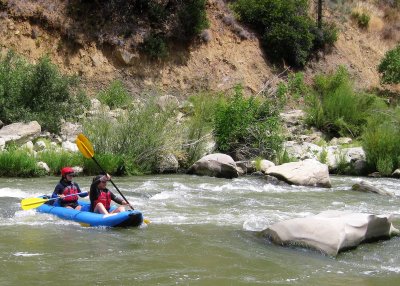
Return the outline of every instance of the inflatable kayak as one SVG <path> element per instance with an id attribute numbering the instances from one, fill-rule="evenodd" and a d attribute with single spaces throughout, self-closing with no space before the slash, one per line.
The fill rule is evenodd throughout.
<path id="1" fill-rule="evenodd" d="M 60 218 L 68 220 L 72 220 L 77 222 L 85 226 L 92 226 L 121 227 L 133 227 L 140 226 L 143 222 L 143 216 L 141 212 L 136 210 L 129 210 L 119 213 L 105 215 L 97 213 L 90 212 L 90 202 L 78 201 L 78 203 L 82 206 L 81 210 L 78 210 L 62 207 L 56 204 L 52 205 L 48 204 L 43 204 L 37 208 L 37 211 L 43 213 L 47 213 L 55 215 Z M 117 208 L 114 205 L 110 210 Z"/>

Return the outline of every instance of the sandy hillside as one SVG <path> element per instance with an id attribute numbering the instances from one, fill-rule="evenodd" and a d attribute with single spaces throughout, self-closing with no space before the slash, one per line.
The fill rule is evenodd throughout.
<path id="1" fill-rule="evenodd" d="M 18 0 L 13 7 L 2 8 L 0 15 L 0 42 L 2 48 L 13 49 L 26 56 L 29 60 L 34 61 L 47 53 L 64 72 L 81 75 L 85 85 L 91 93 L 107 85 L 111 80 L 120 79 L 124 81 L 129 89 L 136 94 L 146 88 L 155 88 L 182 95 L 201 89 L 226 90 L 238 83 L 242 84 L 248 93 L 256 93 L 262 88 L 264 83 L 281 71 L 273 69 L 264 56 L 258 40 L 251 31 L 235 22 L 224 1 L 209 0 L 207 6 L 210 28 L 185 52 L 180 51 L 173 54 L 168 62 L 149 62 L 140 58 L 133 52 L 129 51 L 134 60 L 131 65 L 122 64 L 118 58 L 119 48 L 105 48 L 93 41 L 76 43 L 67 37 L 63 27 L 69 22 L 62 18 L 62 13 L 47 13 L 41 6 L 18 7 Z M 325 12 L 325 19 L 336 22 L 340 30 L 339 39 L 330 53 L 320 53 L 318 60 L 312 60 L 305 70 L 306 77 L 309 81 L 315 73 L 332 71 L 339 65 L 347 66 L 357 81 L 358 87 L 369 88 L 379 85 L 379 77 L 376 67 L 387 50 L 393 48 L 399 40 L 396 35 L 387 37 L 382 36 L 393 23 L 386 23 L 384 10 L 374 6 L 368 6 L 373 15 L 369 30 L 360 29 L 355 22 L 351 20 L 349 15 L 343 14 L 338 11 Z M 47 21 L 37 21 L 37 11 Z M 49 26 L 42 23 L 57 23 L 57 21 L 64 24 Z M 37 1 L 35 6 L 47 1 Z M 392 33 L 400 32 L 400 27 Z M 50 1 L 56 3 L 65 1 Z"/>

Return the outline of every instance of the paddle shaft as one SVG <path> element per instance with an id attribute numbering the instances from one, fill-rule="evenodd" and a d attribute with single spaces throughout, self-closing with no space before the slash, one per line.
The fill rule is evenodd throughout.
<path id="1" fill-rule="evenodd" d="M 49 201 L 51 201 L 55 200 L 60 199 L 60 197 L 56 197 L 56 198 L 47 199 L 43 199 L 43 201 L 38 201 L 31 203 L 27 203 L 23 205 L 25 206 L 29 206 L 39 204 L 43 204 Z M 73 194 L 65 196 L 64 198 L 67 197 L 69 197 L 77 195 L 88 194 L 88 192 L 83 192 L 81 193 Z"/>
<path id="2" fill-rule="evenodd" d="M 122 197 L 128 204 L 131 209 L 134 210 L 134 208 L 133 208 L 125 197 L 114 183 L 111 179 L 110 177 L 110 181 L 114 187 Z M 101 170 L 104 174 L 107 174 L 98 162 L 94 157 L 91 157 L 93 160 Z"/>

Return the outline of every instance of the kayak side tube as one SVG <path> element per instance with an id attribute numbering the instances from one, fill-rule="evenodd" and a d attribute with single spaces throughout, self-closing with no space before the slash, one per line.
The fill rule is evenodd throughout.
<path id="1" fill-rule="evenodd" d="M 82 206 L 82 210 L 77 210 L 63 207 L 44 204 L 37 208 L 37 211 L 43 213 L 47 213 L 55 215 L 60 218 L 74 221 L 78 222 L 82 224 L 95 227 L 95 226 L 118 227 L 135 227 L 140 226 L 143 222 L 143 216 L 141 212 L 136 210 L 129 210 L 122 212 L 113 214 L 105 215 L 97 213 L 89 212 L 90 204 L 85 202 L 78 202 Z"/>

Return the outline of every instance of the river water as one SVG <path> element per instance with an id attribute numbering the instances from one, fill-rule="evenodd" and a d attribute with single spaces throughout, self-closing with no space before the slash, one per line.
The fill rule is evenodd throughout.
<path id="1" fill-rule="evenodd" d="M 114 285 L 386 285 L 400 285 L 400 237 L 371 244 L 364 244 L 353 250 L 339 254 L 336 258 L 320 254 L 316 251 L 276 246 L 263 238 L 257 233 L 273 223 L 288 219 L 316 214 L 325 210 L 340 210 L 395 215 L 394 225 L 400 228 L 400 191 L 397 186 L 400 181 L 392 179 L 364 179 L 383 189 L 394 192 L 398 197 L 394 198 L 350 191 L 351 186 L 362 178 L 352 177 L 332 177 L 333 188 L 329 189 L 292 186 L 275 186 L 267 184 L 261 178 L 245 177 L 231 180 L 183 175 L 165 175 L 167 176 L 117 177 L 113 180 L 130 202 L 152 222 L 148 227 L 116 229 L 82 227 L 78 223 L 62 220 L 50 215 L 38 213 L 34 210 L 24 211 L 20 209 L 20 199 L 51 193 L 58 178 L 52 177 L 30 179 L 0 178 L 0 285 Z M 77 177 L 76 181 L 87 191 L 91 177 Z"/>

